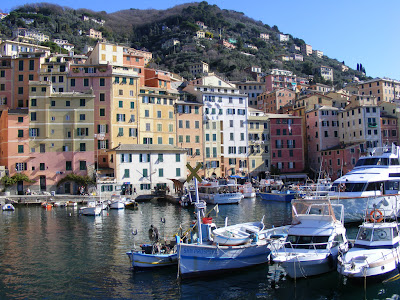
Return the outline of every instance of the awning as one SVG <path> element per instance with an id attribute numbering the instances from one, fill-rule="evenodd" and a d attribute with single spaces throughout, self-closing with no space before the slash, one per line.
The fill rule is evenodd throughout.
<path id="1" fill-rule="evenodd" d="M 248 179 L 248 177 L 246 176 L 232 175 L 228 177 L 232 178 L 243 179 Z"/>

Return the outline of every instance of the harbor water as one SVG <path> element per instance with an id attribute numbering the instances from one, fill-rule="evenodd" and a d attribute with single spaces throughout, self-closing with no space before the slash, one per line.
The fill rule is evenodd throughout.
<path id="1" fill-rule="evenodd" d="M 349 282 L 335 272 L 316 277 L 293 280 L 285 277 L 284 270 L 277 265 L 264 265 L 212 277 L 181 281 L 177 279 L 177 267 L 171 267 L 155 270 L 133 271 L 126 253 L 136 244 L 148 243 L 148 231 L 151 224 L 158 228 L 160 236 L 171 240 L 177 232 L 188 228 L 195 216 L 193 208 L 184 208 L 170 203 L 160 202 L 139 203 L 139 210 L 117 210 L 103 211 L 99 217 L 80 216 L 76 208 L 54 208 L 47 210 L 37 206 L 18 206 L 14 212 L 0 212 L 0 299 L 257 299 L 400 299 L 400 281 L 362 285 Z M 217 224 L 222 226 L 228 216 L 228 224 L 260 220 L 265 216 L 264 221 L 267 227 L 286 225 L 291 221 L 291 204 L 278 202 L 267 202 L 260 199 L 243 199 L 239 205 L 219 206 L 219 212 L 212 211 L 210 215 Z M 348 238 L 354 238 L 357 230 L 356 226 L 348 228 Z M 133 236 L 132 232 L 137 230 L 137 235 Z M 161 223 L 161 218 L 165 218 L 165 223 Z M 208 210 L 214 206 L 207 206 Z"/>

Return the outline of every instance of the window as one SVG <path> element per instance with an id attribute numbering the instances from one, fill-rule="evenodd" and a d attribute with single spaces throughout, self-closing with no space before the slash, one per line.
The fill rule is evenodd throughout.
<path id="1" fill-rule="evenodd" d="M 84 78 L 84 86 L 89 86 L 89 79 L 88 78 Z"/>
<path id="2" fill-rule="evenodd" d="M 31 121 L 36 121 L 37 120 L 36 116 L 36 112 L 31 112 Z"/>
<path id="3" fill-rule="evenodd" d="M 75 80 L 76 79 L 71 79 L 70 82 L 71 87 L 74 87 L 76 83 Z"/>
<path id="4" fill-rule="evenodd" d="M 160 167 L 158 174 L 159 172 L 158 176 L 159 174 L 159 177 L 163 177 L 164 175 L 163 169 L 161 168 Z"/>
<path id="5" fill-rule="evenodd" d="M 24 153 L 24 146 L 22 145 L 18 145 L 18 153 Z"/>
<path id="6" fill-rule="evenodd" d="M 21 60 L 19 62 L 19 71 L 23 71 L 24 67 L 24 62 L 25 61 Z"/>
<path id="7" fill-rule="evenodd" d="M 124 178 L 129 178 L 130 176 L 130 174 L 128 173 L 130 173 L 129 170 L 130 169 L 124 169 Z"/>
<path id="8" fill-rule="evenodd" d="M 105 94 L 104 93 L 100 93 L 99 95 L 100 101 L 105 101 Z"/>
<path id="9" fill-rule="evenodd" d="M 99 112 L 100 116 L 103 116 L 104 118 L 105 114 L 105 109 L 104 108 L 100 108 L 100 114 Z"/>
<path id="10" fill-rule="evenodd" d="M 148 170 L 147 169 L 143 169 L 143 174 L 142 172 L 143 177 L 147 177 L 148 175 Z"/>
<path id="11" fill-rule="evenodd" d="M 40 163 L 39 169 L 41 170 L 45 170 L 45 163 Z"/>
<path id="12" fill-rule="evenodd" d="M 23 137 L 23 130 L 18 130 L 18 137 Z"/>
<path id="13" fill-rule="evenodd" d="M 80 161 L 80 170 L 86 170 L 86 161 Z"/>
<path id="14" fill-rule="evenodd" d="M 100 78 L 100 86 L 105 86 L 105 78 Z"/>
<path id="15" fill-rule="evenodd" d="M 66 161 L 66 171 L 71 171 L 72 169 L 72 161 Z"/>
<path id="16" fill-rule="evenodd" d="M 176 175 L 177 177 L 181 176 L 181 169 L 180 168 L 176 168 Z"/>
<path id="17" fill-rule="evenodd" d="M 85 106 L 86 104 L 86 100 L 84 99 L 80 99 L 80 106 Z"/>
<path id="18" fill-rule="evenodd" d="M 80 143 L 80 151 L 84 152 L 85 150 L 86 152 L 86 143 Z"/>
<path id="19" fill-rule="evenodd" d="M 176 154 L 176 162 L 180 162 L 181 161 L 180 158 L 180 154 Z"/>

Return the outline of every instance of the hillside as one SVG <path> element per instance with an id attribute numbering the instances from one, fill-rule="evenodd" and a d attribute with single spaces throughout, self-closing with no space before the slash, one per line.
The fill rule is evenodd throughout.
<path id="1" fill-rule="evenodd" d="M 139 49 L 145 48 L 153 53 L 153 58 L 152 66 L 178 73 L 187 78 L 192 77 L 188 72 L 188 64 L 195 62 L 204 61 L 209 64 L 211 70 L 232 80 L 241 80 L 250 79 L 244 69 L 252 65 L 261 66 L 263 71 L 273 68 L 279 68 L 293 71 L 298 76 L 307 76 L 313 74 L 313 68 L 324 65 L 334 68 L 334 85 L 339 87 L 348 82 L 355 76 L 365 78 L 360 72 L 350 69 L 346 72 L 342 72 L 342 62 L 328 57 L 304 56 L 304 61 L 280 61 L 277 56 L 290 54 L 289 49 L 293 44 L 300 46 L 307 42 L 289 35 L 290 39 L 285 43 L 279 43 L 276 34 L 280 32 L 277 26 L 270 26 L 254 20 L 239 12 L 221 9 L 215 5 L 210 5 L 206 2 L 184 4 L 165 10 L 148 10 L 128 9 L 109 14 L 105 12 L 96 12 L 86 9 L 76 10 L 51 4 L 41 3 L 22 6 L 11 12 L 9 16 L 0 22 L 0 33 L 5 37 L 11 37 L 12 28 L 20 27 L 35 28 L 44 33 L 49 35 L 51 39 L 58 38 L 66 39 L 76 47 L 75 52 L 80 53 L 86 44 L 93 45 L 97 42 L 79 33 L 92 28 L 101 31 L 104 37 L 110 42 L 122 44 Z M 204 29 L 207 38 L 196 38 L 194 33 L 200 29 L 195 21 L 201 21 L 208 27 Z M 219 39 L 230 40 L 237 49 L 227 49 L 218 44 Z M 169 48 L 162 48 L 164 42 L 173 38 L 179 40 L 179 44 Z M 83 21 L 82 14 L 94 19 L 106 21 L 103 26 L 93 21 Z M 260 33 L 269 34 L 269 41 L 260 38 Z M 316 76 L 313 81 L 331 84 Z M 247 47 L 247 45 L 256 46 L 257 50 Z M 46 44 L 56 49 L 54 45 Z"/>

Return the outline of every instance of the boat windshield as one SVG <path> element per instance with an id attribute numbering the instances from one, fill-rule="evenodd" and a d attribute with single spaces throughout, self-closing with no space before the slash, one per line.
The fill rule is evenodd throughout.
<path id="1" fill-rule="evenodd" d="M 306 236 L 288 235 L 285 246 L 287 248 L 309 249 L 326 249 L 327 247 L 327 243 L 329 239 L 329 236 Z"/>
<path id="2" fill-rule="evenodd" d="M 341 192 L 362 192 L 366 183 L 354 183 L 346 182 L 341 185 Z M 338 189 L 339 183 L 334 183 L 331 188 L 330 191 L 338 192 L 339 191 Z"/>
<path id="3" fill-rule="evenodd" d="M 360 158 L 357 162 L 355 166 L 355 167 L 366 166 L 372 166 L 379 165 L 388 166 L 389 164 L 389 160 L 388 158 L 372 157 L 368 157 L 366 158 Z"/>
<path id="4" fill-rule="evenodd" d="M 358 234 L 357 239 L 358 240 L 367 241 L 371 241 L 371 237 L 373 241 L 390 241 L 392 238 L 392 228 L 374 228 L 376 229 L 370 228 L 361 228 Z"/>

